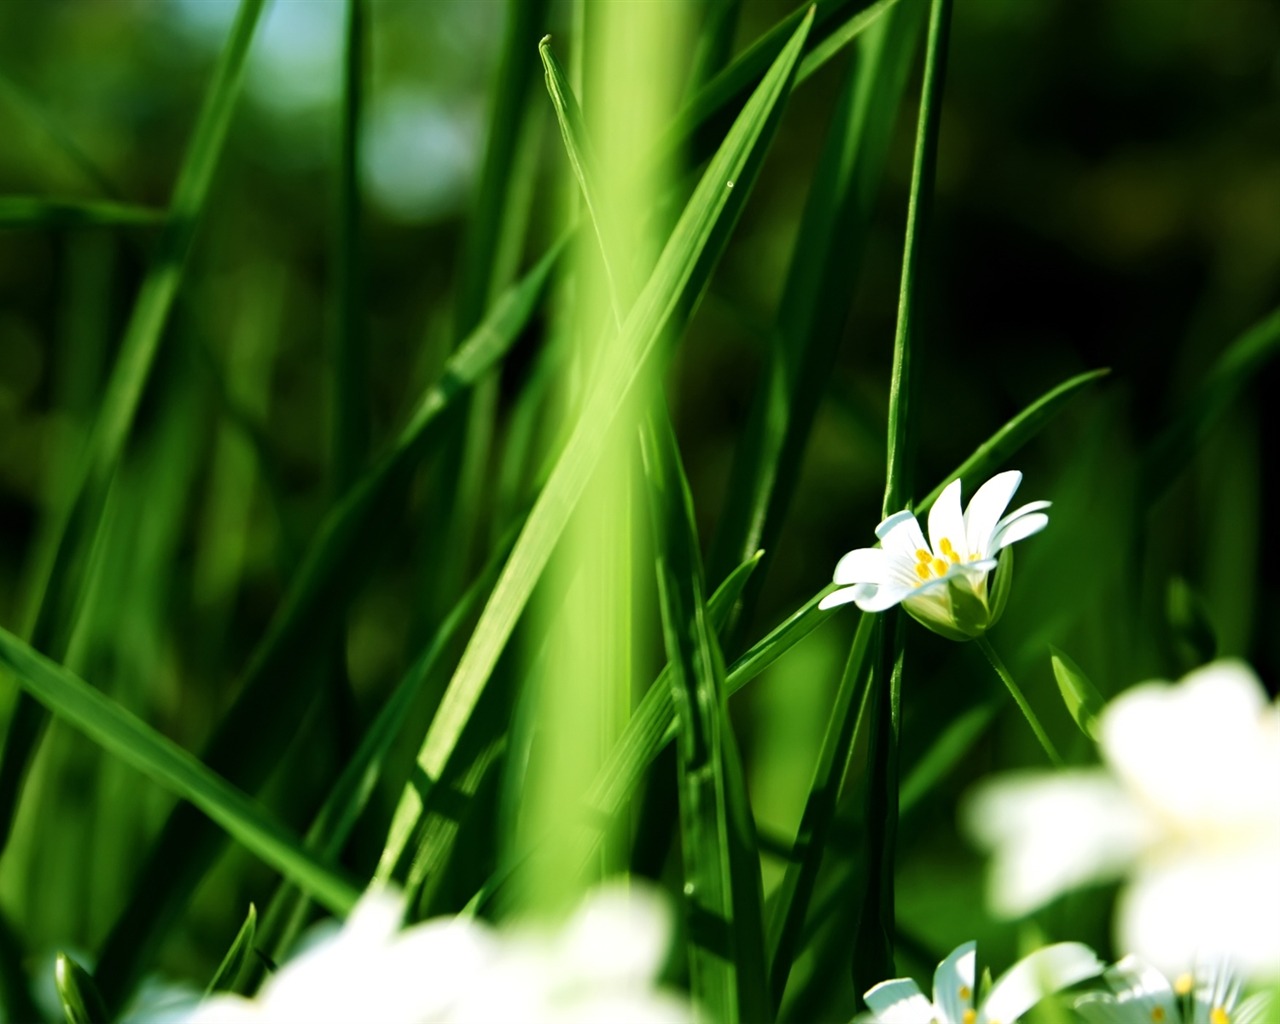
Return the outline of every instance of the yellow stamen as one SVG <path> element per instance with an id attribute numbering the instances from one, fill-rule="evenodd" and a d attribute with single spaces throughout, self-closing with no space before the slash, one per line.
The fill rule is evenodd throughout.
<path id="1" fill-rule="evenodd" d="M 932 556 L 931 552 L 922 548 L 917 550 L 916 555 L 917 560 L 922 563 L 927 563 L 931 560 Z"/>
<path id="2" fill-rule="evenodd" d="M 1166 1014 L 1164 1008 L 1160 1006 L 1155 1006 L 1151 1012 L 1151 1018 L 1154 1024 L 1161 1024 L 1166 1018 Z"/>
<path id="3" fill-rule="evenodd" d="M 932 564 L 933 570 L 938 577 L 946 576 L 949 566 L 942 558 L 934 558 Z"/>
<path id="4" fill-rule="evenodd" d="M 1230 1024 L 1230 1019 L 1224 1008 L 1220 1007 L 1213 1007 L 1209 1018 L 1210 1024 Z"/>
<path id="5" fill-rule="evenodd" d="M 962 1017 L 962 1024 L 976 1024 L 977 1018 L 977 1014 L 975 1010 L 971 1008 L 964 1010 Z"/>
<path id="6" fill-rule="evenodd" d="M 961 985 L 958 991 L 959 998 L 964 1002 L 968 1002 L 972 996 L 972 992 L 968 985 Z"/>
<path id="7" fill-rule="evenodd" d="M 931 574 L 929 564 L 922 562 L 916 565 L 916 573 L 923 580 L 927 580 Z"/>
<path id="8" fill-rule="evenodd" d="M 1184 973 L 1175 980 L 1174 987 L 1176 994 L 1183 996 L 1187 995 L 1192 991 L 1194 983 L 1193 976 L 1188 973 Z"/>
<path id="9" fill-rule="evenodd" d="M 942 556 L 949 559 L 954 563 L 960 563 L 960 557 L 949 538 L 943 537 L 939 545 Z"/>

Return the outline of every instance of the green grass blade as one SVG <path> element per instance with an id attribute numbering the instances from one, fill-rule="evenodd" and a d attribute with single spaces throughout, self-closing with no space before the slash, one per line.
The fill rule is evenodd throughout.
<path id="1" fill-rule="evenodd" d="M 67 499 L 67 512 L 58 527 L 46 576 L 35 587 L 33 624 L 29 634 L 34 645 L 57 659 L 63 655 L 77 615 L 90 550 L 99 531 L 108 484 L 119 461 L 177 293 L 228 130 L 249 47 L 262 7 L 262 0 L 247 0 L 241 5 L 208 93 L 177 181 L 156 255 L 137 299 L 90 438 L 83 468 Z M 25 774 L 48 716 L 25 693 L 19 695 L 6 730 L 0 762 L 0 850 L 8 841 Z"/>
<path id="2" fill-rule="evenodd" d="M 716 1021 L 760 1020 L 772 1017 L 765 966 L 761 879 L 755 833 L 728 714 L 724 663 L 705 605 L 703 577 L 690 496 L 669 422 L 661 422 L 655 412 L 641 433 L 656 536 L 659 601 L 676 715 L 681 848 L 683 854 L 685 903 L 689 926 L 689 954 L 692 995 L 704 1011 Z"/>
<path id="3" fill-rule="evenodd" d="M 221 991 L 232 990 L 245 966 L 249 962 L 253 952 L 257 923 L 257 909 L 251 902 L 246 918 L 206 989 L 206 996 Z"/>
<path id="4" fill-rule="evenodd" d="M 806 20 L 771 69 L 713 159 L 685 209 L 596 380 L 595 387 L 564 450 L 538 498 L 450 684 L 440 710 L 423 743 L 419 763 L 427 778 L 438 779 L 594 468 L 611 424 L 677 311 L 701 292 L 744 204 L 781 112 L 808 27 Z M 406 788 L 378 872 L 383 876 L 398 862 L 421 806 L 416 791 Z"/>
<path id="5" fill-rule="evenodd" d="M 903 662 L 904 614 L 895 608 L 878 623 L 870 705 L 869 769 L 865 780 L 867 808 L 866 865 L 859 920 L 853 939 L 853 971 L 855 992 L 861 993 L 877 980 L 893 976 L 895 923 L 894 874 L 898 805 L 898 745 L 901 713 L 900 702 Z M 951 5 L 950 0 L 932 0 L 904 246 L 903 263 L 890 390 L 886 482 L 882 513 L 884 518 L 908 505 L 911 492 L 911 457 L 910 406 L 913 383 L 912 364 L 923 238 L 927 236 L 931 211 Z"/>
<path id="6" fill-rule="evenodd" d="M 69 1024 L 89 1024 L 108 1019 L 103 1002 L 90 976 L 79 964 L 65 953 L 59 952 L 55 964 L 55 983 L 58 996 Z"/>
<path id="7" fill-rule="evenodd" d="M 1104 705 L 1101 695 L 1086 674 L 1070 657 L 1052 645 L 1050 649 L 1052 670 L 1067 709 L 1081 732 L 1096 742 L 1100 738 L 1097 722 Z"/>
<path id="8" fill-rule="evenodd" d="M 826 841 L 834 816 L 844 770 L 852 748 L 869 690 L 866 658 L 873 632 L 874 618 L 864 614 L 859 622 L 815 769 L 805 808 L 782 883 L 774 899 L 770 922 L 770 979 L 775 1015 L 780 1006 L 792 966 L 798 951 L 809 903 L 812 897 Z"/>
<path id="9" fill-rule="evenodd" d="M 341 117 L 337 225 L 333 238 L 333 262 L 337 285 L 334 352 L 331 360 L 333 405 L 331 450 L 334 493 L 342 493 L 356 480 L 368 454 L 370 422 L 366 337 L 362 327 L 363 305 L 360 182 L 360 142 L 368 0 L 347 0 L 347 10 Z"/>
<path id="10" fill-rule="evenodd" d="M 862 36 L 855 65 L 848 76 L 808 197 L 780 306 L 769 366 L 758 389 L 742 440 L 736 447 L 722 522 L 715 539 L 711 563 L 713 576 L 759 547 L 773 553 L 797 481 L 809 435 L 839 349 L 853 289 L 859 271 L 893 129 L 925 8 L 921 2 L 912 0 L 884 13 Z M 768 572 L 769 556 L 746 593 L 740 615 L 747 620 Z"/>
<path id="11" fill-rule="evenodd" d="M 128 203 L 99 200 L 57 200 L 34 197 L 0 196 L 0 229 L 129 226 L 156 226 L 164 224 L 169 215 L 167 211 Z"/>
<path id="12" fill-rule="evenodd" d="M 75 675 L 47 659 L 11 633 L 0 628 L 0 665 L 26 690 L 49 709 L 111 753 L 197 807 L 259 857 L 295 881 L 336 913 L 345 913 L 355 902 L 357 891 L 331 868 L 315 858 L 261 807 L 202 762 Z"/>
<path id="13" fill-rule="evenodd" d="M 955 717 L 905 776 L 899 791 L 899 815 L 904 818 L 916 809 L 927 793 L 954 770 L 976 741 L 995 719 L 998 712 L 1005 706 L 1003 700 L 990 700 L 970 707 Z"/>
<path id="14" fill-rule="evenodd" d="M 274 765 L 279 745 L 269 739 L 288 729 L 315 696 L 302 669 L 314 652 L 314 637 L 325 634 L 325 622 L 345 604 L 355 582 L 367 571 L 369 547 L 383 530 L 382 513 L 402 501 L 415 467 L 438 436 L 438 425 L 455 400 L 500 360 L 522 332 L 542 296 L 562 246 L 555 247 L 497 302 L 489 317 L 451 357 L 438 382 L 425 393 L 391 449 L 331 511 L 311 545 L 268 632 L 258 644 L 242 675 L 239 697 L 218 728 L 205 753 L 209 766 L 249 791 L 260 785 Z M 218 833 L 179 806 L 166 824 L 148 857 L 143 883 L 109 934 L 98 965 L 98 980 L 109 1002 L 119 1003 L 136 981 L 141 962 L 218 852 Z"/>

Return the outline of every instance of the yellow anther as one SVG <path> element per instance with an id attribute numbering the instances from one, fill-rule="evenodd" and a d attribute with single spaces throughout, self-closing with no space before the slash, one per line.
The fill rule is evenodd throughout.
<path id="1" fill-rule="evenodd" d="M 976 1024 L 977 1018 L 977 1014 L 975 1010 L 971 1008 L 964 1010 L 962 1017 L 962 1024 Z"/>
<path id="2" fill-rule="evenodd" d="M 949 567 L 947 562 L 940 558 L 934 558 L 932 562 L 932 567 L 935 574 L 939 577 L 945 576 Z"/>
<path id="3" fill-rule="evenodd" d="M 959 997 L 962 1001 L 967 1002 L 972 998 L 972 991 L 968 985 L 960 985 L 958 992 Z"/>
<path id="4" fill-rule="evenodd" d="M 1166 1013 L 1163 1007 L 1157 1006 L 1151 1010 L 1151 1020 L 1156 1024 L 1162 1024 L 1166 1018 Z"/>
<path id="5" fill-rule="evenodd" d="M 1188 973 L 1184 973 L 1175 980 L 1174 989 L 1177 995 L 1186 996 L 1192 991 L 1194 984 L 1194 980 L 1192 975 Z"/>
<path id="6" fill-rule="evenodd" d="M 1230 1019 L 1224 1007 L 1212 1007 L 1209 1018 L 1210 1024 L 1230 1024 Z"/>
<path id="7" fill-rule="evenodd" d="M 927 580 L 931 574 L 929 564 L 922 562 L 916 565 L 916 573 L 923 580 Z"/>
<path id="8" fill-rule="evenodd" d="M 971 562 L 979 560 L 980 557 L 978 553 L 972 553 L 969 557 L 969 561 Z"/>
<path id="9" fill-rule="evenodd" d="M 949 558 L 954 563 L 960 563 L 960 556 L 949 538 L 945 537 L 941 539 L 939 546 L 941 553 L 945 558 Z"/>
<path id="10" fill-rule="evenodd" d="M 932 556 L 931 552 L 922 548 L 917 550 L 916 555 L 917 560 L 922 563 L 927 563 L 931 560 Z"/>

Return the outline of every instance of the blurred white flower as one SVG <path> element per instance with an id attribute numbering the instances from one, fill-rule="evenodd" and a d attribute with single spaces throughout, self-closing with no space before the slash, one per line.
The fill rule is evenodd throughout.
<path id="1" fill-rule="evenodd" d="M 841 558 L 834 571 L 834 582 L 843 586 L 822 599 L 820 609 L 854 601 L 863 612 L 880 612 L 900 603 L 920 623 L 949 639 L 966 640 L 979 636 L 996 623 L 1003 608 L 1001 599 L 988 594 L 987 577 L 998 565 L 997 556 L 1002 549 L 1043 529 L 1048 522 L 1046 501 L 1031 502 L 1005 517 L 1004 513 L 1021 481 L 1022 473 L 1009 470 L 990 479 L 976 491 L 962 515 L 960 479 L 951 482 L 938 497 L 928 515 L 929 541 L 925 537 L 913 513 L 906 509 L 888 517 L 875 530 L 882 547 L 855 549 Z M 1006 583 L 997 578 L 997 590 L 1005 590 Z"/>
<path id="2" fill-rule="evenodd" d="M 1107 970 L 1104 976 L 1112 992 L 1090 992 L 1075 1000 L 1074 1008 L 1087 1024 L 1262 1024 L 1274 1020 L 1269 994 L 1261 993 L 1241 1001 L 1242 984 L 1226 963 L 1220 961 L 1214 967 L 1195 976 L 1184 974 L 1170 982 L 1165 975 L 1131 954 Z"/>
<path id="3" fill-rule="evenodd" d="M 438 1021 L 454 1024 L 511 1021 L 575 1024 L 604 1020 L 635 1024 L 694 1021 L 691 1005 L 655 987 L 655 980 L 665 958 L 672 928 L 668 906 L 646 887 L 612 885 L 595 890 L 559 930 L 520 926 L 498 929 L 469 918 L 443 918 L 400 929 L 404 908 L 401 897 L 383 890 L 366 893 L 344 924 L 313 943 L 270 976 L 254 1000 L 225 994 L 206 1000 L 189 1019 L 190 1024 L 377 1021 L 386 1024 Z"/>
<path id="4" fill-rule="evenodd" d="M 1012 1024 L 1044 997 L 1102 972 L 1104 965 L 1089 947 L 1076 943 L 1060 943 L 1037 950 L 1017 963 L 995 982 L 980 1005 L 975 1005 L 976 981 L 975 977 L 976 943 L 968 942 L 956 948 L 935 970 L 932 1002 L 925 997 L 912 979 L 897 979 L 881 982 L 863 995 L 872 1013 L 858 1019 L 883 1024 Z"/>
<path id="5" fill-rule="evenodd" d="M 1105 767 L 1052 773 L 1024 772 L 978 786 L 964 810 L 965 825 L 975 840 L 994 852 L 989 891 L 992 908 L 1005 916 L 1022 916 L 1075 886 L 1129 875 L 1116 911 L 1116 943 L 1173 975 L 1203 957 L 1225 957 L 1253 977 L 1280 977 L 1280 706 L 1269 704 L 1258 677 L 1242 662 L 1220 661 L 1192 672 L 1177 685 L 1155 682 L 1137 686 L 1113 700 L 1099 716 L 1099 742 Z"/>

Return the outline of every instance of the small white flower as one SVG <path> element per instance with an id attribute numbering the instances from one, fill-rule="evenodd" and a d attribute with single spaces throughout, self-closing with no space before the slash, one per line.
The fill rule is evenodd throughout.
<path id="1" fill-rule="evenodd" d="M 1180 976 L 1171 983 L 1164 974 L 1131 954 L 1106 971 L 1104 977 L 1113 992 L 1091 992 L 1076 999 L 1074 1008 L 1087 1024 L 1265 1024 L 1271 1017 L 1271 999 L 1265 992 L 1241 1001 L 1241 984 L 1227 963 L 1219 961 L 1211 970 Z"/>
<path id="2" fill-rule="evenodd" d="M 1105 967 L 1090 948 L 1079 943 L 1060 943 L 1037 950 L 1017 963 L 995 982 L 980 1005 L 975 1005 L 975 977 L 976 943 L 968 942 L 956 948 L 935 970 L 933 1001 L 925 997 L 912 979 L 896 979 L 880 983 L 865 993 L 864 998 L 872 1013 L 860 1019 L 885 1024 L 1012 1024 L 1044 997 L 1102 972 Z"/>
<path id="3" fill-rule="evenodd" d="M 1009 917 L 1025 915 L 1070 888 L 1129 875 L 1116 909 L 1116 943 L 1171 974 L 1202 957 L 1227 957 L 1251 977 L 1280 977 L 1280 706 L 1269 704 L 1257 676 L 1242 662 L 1220 661 L 1193 672 L 1177 685 L 1154 682 L 1135 687 L 1113 700 L 1101 713 L 1099 747 L 1106 767 L 1050 773 L 1020 773 L 979 786 L 965 808 L 965 825 L 975 839 L 994 852 L 989 893 L 994 910 Z"/>
<path id="4" fill-rule="evenodd" d="M 1005 517 L 1004 513 L 1023 477 L 1019 471 L 1007 471 L 992 477 L 976 491 L 962 515 L 960 479 L 948 484 L 929 511 L 927 542 L 914 514 L 907 509 L 888 517 L 875 530 L 882 547 L 855 549 L 841 558 L 834 571 L 834 582 L 842 586 L 824 598 L 819 607 L 824 609 L 852 601 L 864 612 L 880 612 L 900 603 L 920 623 L 949 639 L 966 640 L 980 635 L 995 624 L 1001 611 L 1001 600 L 990 600 L 986 578 L 997 567 L 1000 550 L 1038 532 L 1048 524 L 1047 501 L 1031 502 Z"/>
<path id="5" fill-rule="evenodd" d="M 188 1020 L 190 1024 L 265 1024 L 377 1021 L 381 1024 L 414 1024 L 425 1021 L 471 1024 L 500 1020 L 560 1024 L 605 1020 L 631 1024 L 691 1023 L 696 1017 L 688 1003 L 654 986 L 670 941 L 670 910 L 655 892 L 633 883 L 627 888 L 606 885 L 590 894 L 567 923 L 557 930 L 521 926 L 499 929 L 469 918 L 443 918 L 402 929 L 403 898 L 386 891 L 367 892 L 342 926 L 333 928 L 272 974 L 254 1000 L 226 994 L 207 999 Z"/>

